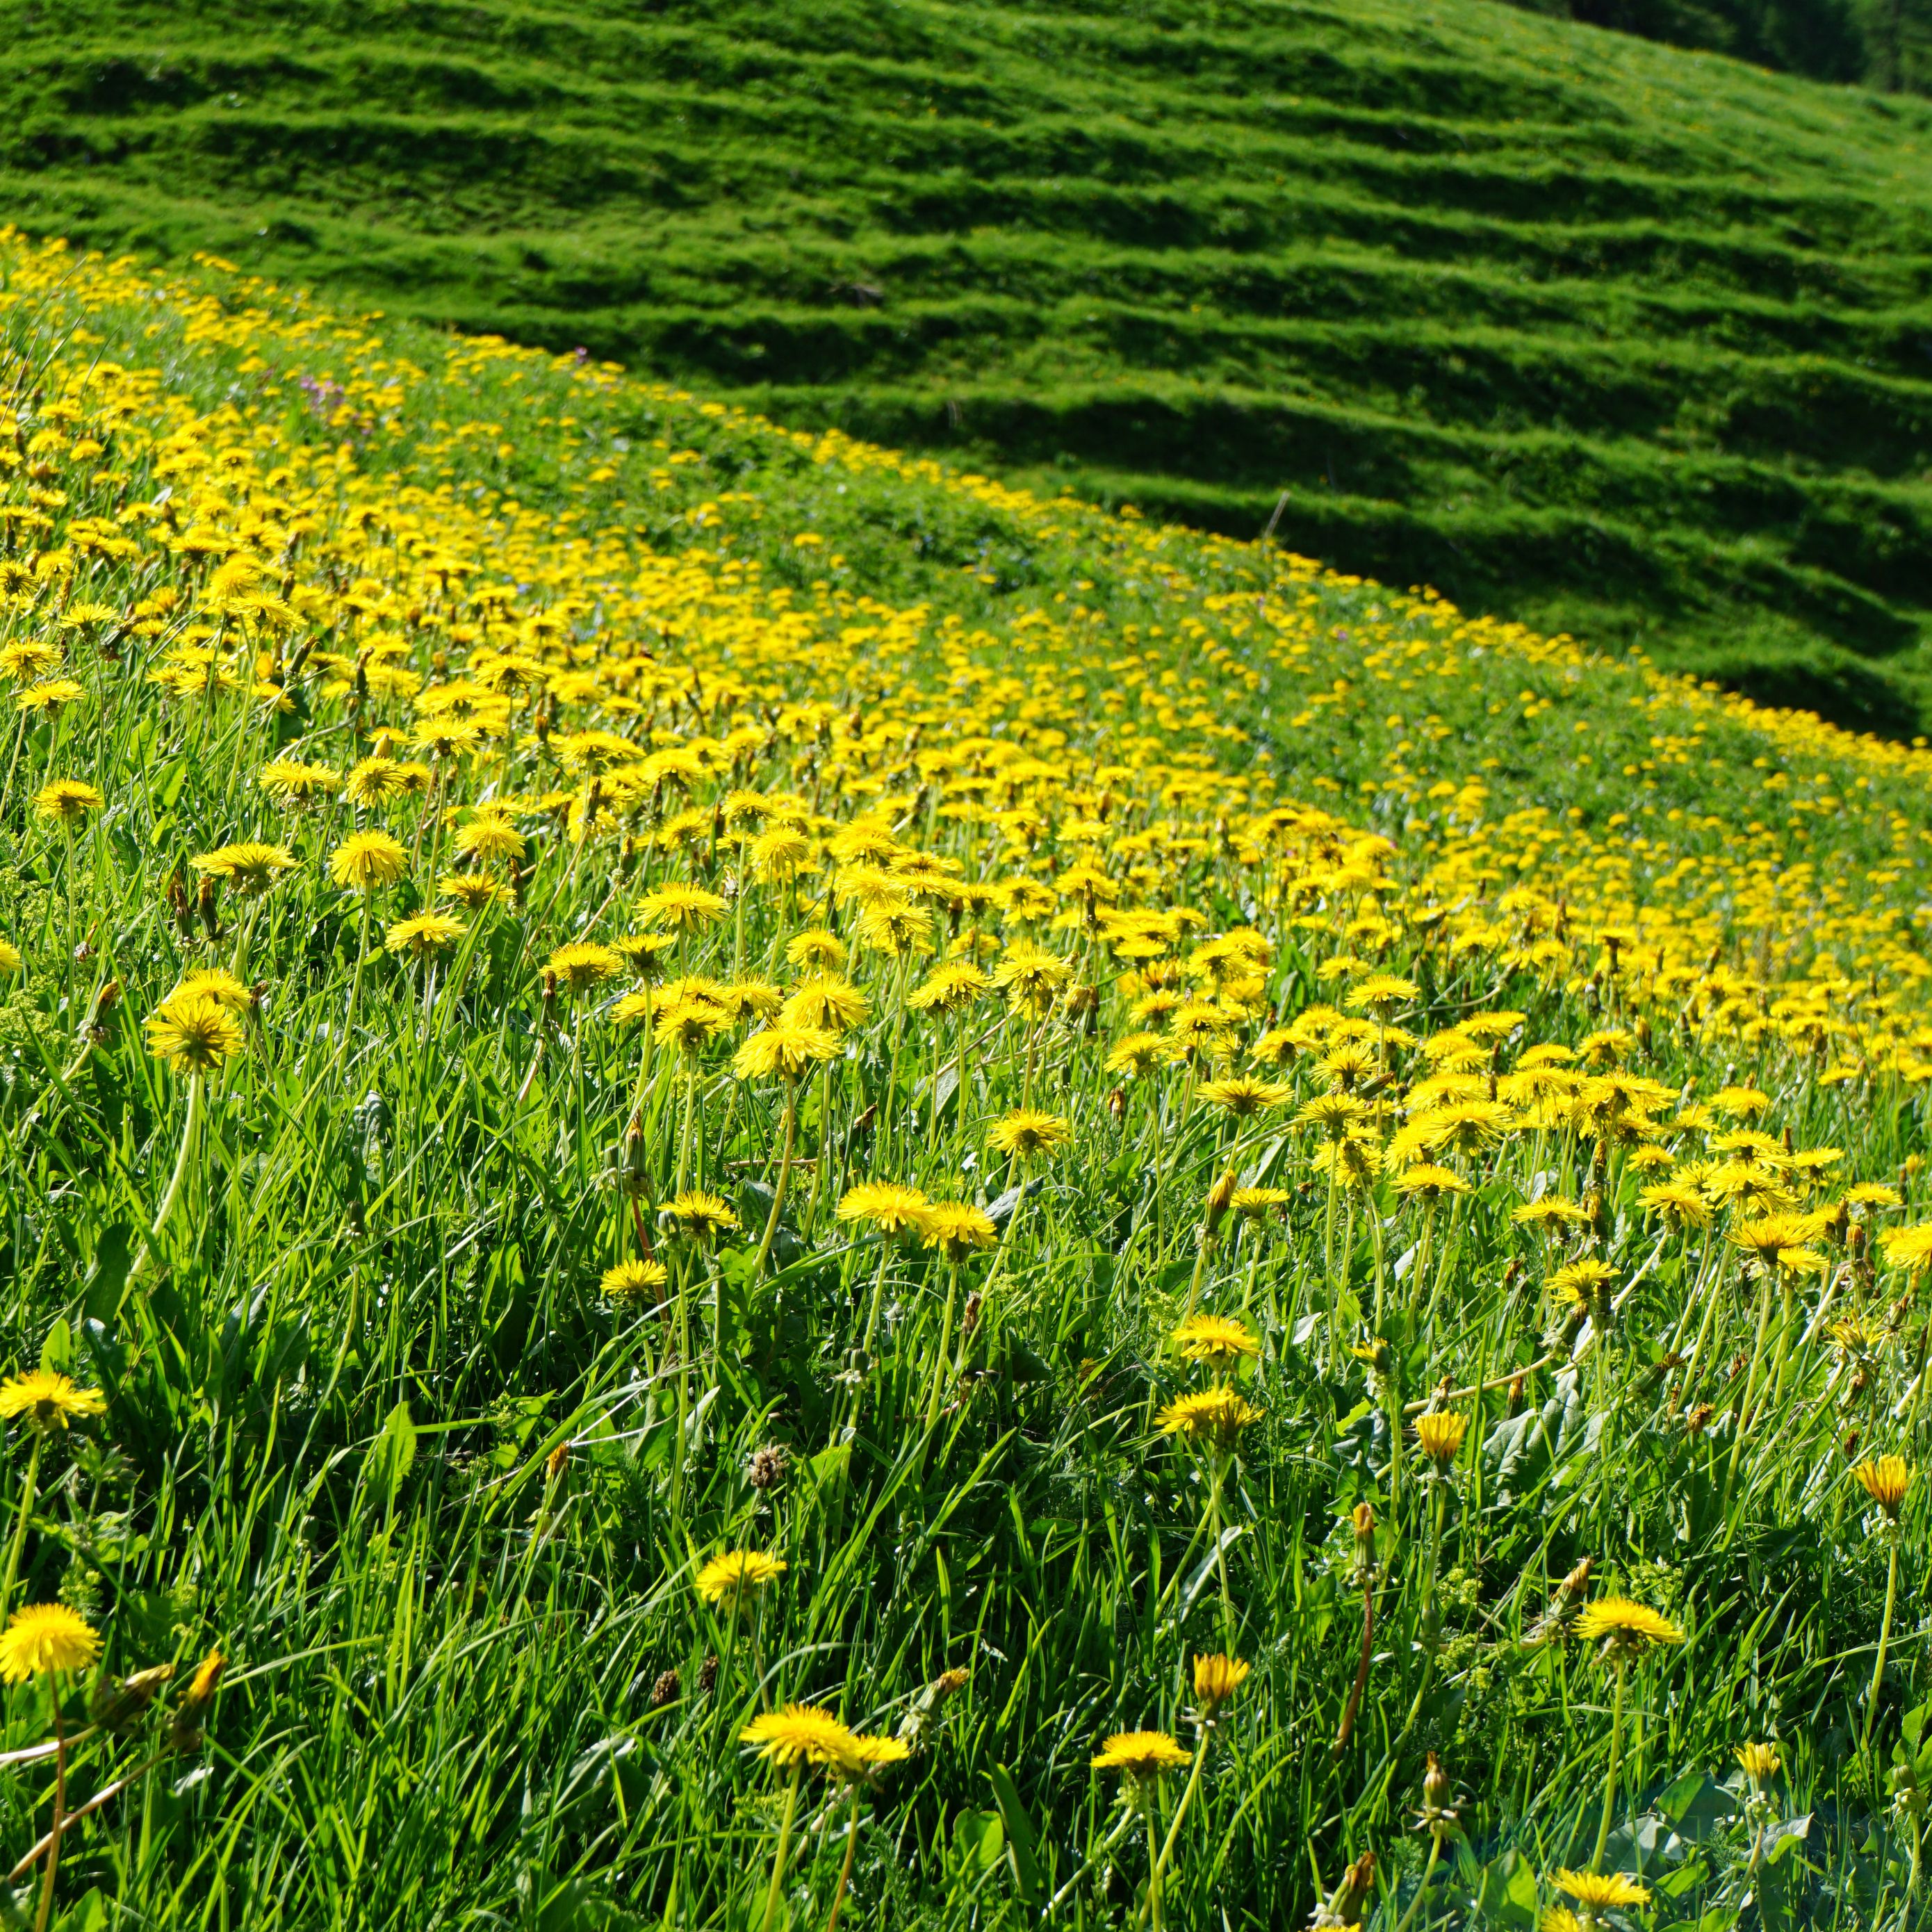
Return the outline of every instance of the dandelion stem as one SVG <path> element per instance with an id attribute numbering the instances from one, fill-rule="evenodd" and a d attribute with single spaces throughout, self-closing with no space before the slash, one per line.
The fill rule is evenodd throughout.
<path id="1" fill-rule="evenodd" d="M 50 1921 L 56 1888 L 65 1808 L 66 1743 L 60 1708 L 62 1686 L 58 1672 L 51 1673 L 50 1682 L 53 1706 L 52 1724 L 56 1740 L 55 1791 L 44 1886 L 34 1925 L 34 1932 L 46 1932 Z"/>
<path id="2" fill-rule="evenodd" d="M 860 1786 L 855 1780 L 852 1788 L 850 1810 L 848 1819 L 846 1846 L 831 1906 L 826 1924 L 825 1932 L 835 1932 L 854 1862 L 857 1836 Z"/>
<path id="3" fill-rule="evenodd" d="M 796 1152 L 797 1118 L 797 1085 L 795 1081 L 788 1084 L 783 1131 L 783 1147 L 771 1205 L 757 1259 L 754 1279 L 764 1278 L 786 1196 Z"/>
<path id="4" fill-rule="evenodd" d="M 942 1324 L 925 1426 L 928 1434 L 937 1425 L 942 1393 L 946 1376 L 948 1347 L 956 1297 L 958 1276 L 957 1264 L 948 1264 L 948 1288 L 942 1316 Z"/>
<path id="5" fill-rule="evenodd" d="M 1861 1750 L 1869 1749 L 1874 1727 L 1896 1599 L 1900 1538 L 1895 1526 L 1891 1532 L 1891 1546 L 1886 1595 L 1873 1675 L 1868 1694 L 1867 1712 L 1861 1739 Z"/>
<path id="6" fill-rule="evenodd" d="M 1435 1869 L 1440 1859 L 1442 1847 L 1442 1834 L 1438 1832 L 1432 1834 L 1430 1852 L 1416 1892 L 1395 1929 L 1395 1932 L 1406 1932 L 1426 1897 Z"/>
<path id="7" fill-rule="evenodd" d="M 10 1540 L 3 1582 L 0 1580 L 0 1620 L 4 1620 L 10 1608 L 14 1588 L 16 1580 L 27 1524 L 30 1518 L 37 1492 L 38 1470 L 44 1439 L 39 1430 L 34 1432 L 14 1534 Z"/>
<path id="8" fill-rule="evenodd" d="M 1610 1829 L 1619 1769 L 1627 1664 L 1619 1660 L 1616 1663 L 1610 1755 L 1600 1825 L 1590 1869 L 1593 1874 L 1601 1870 Z"/>
<path id="9" fill-rule="evenodd" d="M 794 1765 L 791 1779 L 787 1790 L 770 1880 L 766 1894 L 761 1922 L 762 1932 L 770 1932 L 776 1913 L 795 1818 L 803 1768 L 802 1759 Z"/>

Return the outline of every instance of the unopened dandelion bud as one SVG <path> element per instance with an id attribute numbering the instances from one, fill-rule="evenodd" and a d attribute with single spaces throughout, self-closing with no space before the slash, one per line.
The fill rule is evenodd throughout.
<path id="1" fill-rule="evenodd" d="M 1232 1170 L 1225 1172 L 1216 1179 L 1208 1196 L 1204 1226 L 1206 1235 L 1211 1238 L 1216 1232 L 1231 1204 L 1238 1186 L 1238 1176 Z"/>
<path id="2" fill-rule="evenodd" d="M 170 1726 L 170 1741 L 176 1749 L 187 1750 L 199 1748 L 208 1714 L 227 1659 L 218 1649 L 211 1649 L 198 1666 Z"/>
<path id="3" fill-rule="evenodd" d="M 97 1726 L 118 1734 L 134 1730 L 147 1712 L 160 1690 L 173 1675 L 173 1666 L 168 1663 L 140 1671 L 126 1678 L 106 1679 L 96 1690 L 90 1706 L 90 1714 Z"/>
<path id="4" fill-rule="evenodd" d="M 1360 1922 L 1362 1910 L 1372 1892 L 1376 1862 L 1373 1853 L 1364 1851 L 1347 1869 L 1342 1879 L 1326 1904 L 1317 1909 L 1311 1924 L 1319 1932 L 1327 1932 L 1327 1929 L 1356 1927 Z"/>
<path id="5" fill-rule="evenodd" d="M 546 1460 L 545 1468 L 546 1484 L 554 1485 L 559 1482 L 566 1474 L 569 1458 L 569 1444 L 566 1442 L 559 1444 Z"/>
<path id="6" fill-rule="evenodd" d="M 206 936 L 212 943 L 219 942 L 221 935 L 218 899 L 218 881 L 213 876 L 204 876 L 199 884 L 195 906 L 196 914 Z"/>

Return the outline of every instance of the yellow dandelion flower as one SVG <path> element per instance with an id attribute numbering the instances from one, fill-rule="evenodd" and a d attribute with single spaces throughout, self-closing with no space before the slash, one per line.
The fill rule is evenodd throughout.
<path id="1" fill-rule="evenodd" d="M 694 1586 L 698 1594 L 707 1604 L 728 1608 L 743 1595 L 763 1591 L 789 1568 L 784 1560 L 765 1552 L 746 1549 L 726 1552 L 707 1561 L 699 1570 Z"/>
<path id="2" fill-rule="evenodd" d="M 1251 1673 L 1251 1666 L 1244 1660 L 1225 1654 L 1196 1654 L 1193 1663 L 1193 1683 L 1196 1702 L 1204 1718 L 1212 1718 L 1225 1704 L 1230 1701 Z"/>
<path id="3" fill-rule="evenodd" d="M 920 1190 L 896 1184 L 866 1182 L 851 1186 L 840 1200 L 836 1211 L 837 1219 L 845 1222 L 863 1222 L 891 1236 L 922 1228 L 924 1215 L 930 1204 Z"/>
<path id="4" fill-rule="evenodd" d="M 1143 1730 L 1114 1733 L 1106 1740 L 1100 1752 L 1091 1760 L 1093 1768 L 1118 1772 L 1137 1783 L 1152 1779 L 1166 1772 L 1184 1768 L 1192 1762 L 1192 1754 L 1165 1732 Z"/>
<path id="5" fill-rule="evenodd" d="M 988 1144 L 999 1152 L 1011 1156 L 1025 1158 L 1052 1151 L 1066 1144 L 1072 1136 L 1071 1124 L 1064 1118 L 1040 1111 L 1022 1108 L 1009 1113 L 992 1126 L 988 1135 Z"/>
<path id="6" fill-rule="evenodd" d="M 24 1418 L 30 1426 L 44 1436 L 57 1428 L 65 1430 L 73 1420 L 99 1416 L 106 1412 L 106 1400 L 98 1390 L 81 1388 L 64 1374 L 36 1370 L 0 1382 L 0 1419 Z"/>
<path id="7" fill-rule="evenodd" d="M 857 1771 L 866 1768 L 855 1734 L 830 1713 L 814 1707 L 792 1704 L 757 1717 L 740 1733 L 742 1742 L 757 1748 L 760 1756 L 785 1768 L 801 1763 L 816 1767 Z"/>
<path id="8" fill-rule="evenodd" d="M 1893 1454 L 1860 1462 L 1851 1472 L 1855 1480 L 1894 1522 L 1898 1519 L 1915 1473 L 1912 1466 L 1904 1458 Z"/>
<path id="9" fill-rule="evenodd" d="M 983 1210 L 969 1204 L 951 1202 L 932 1204 L 922 1211 L 919 1222 L 923 1245 L 940 1250 L 949 1262 L 957 1264 L 974 1250 L 993 1246 L 999 1238 L 997 1226 Z"/>
<path id="10" fill-rule="evenodd" d="M 664 1264 L 653 1260 L 628 1259 L 604 1271 L 600 1281 L 600 1290 L 606 1298 L 621 1304 L 641 1304 L 655 1297 L 668 1282 L 668 1272 Z"/>
<path id="11" fill-rule="evenodd" d="M 1416 1429 L 1417 1441 L 1424 1455 L 1440 1468 L 1445 1468 L 1455 1460 L 1462 1448 L 1468 1426 L 1468 1418 L 1460 1414 L 1444 1411 L 1426 1413 L 1418 1418 Z"/>
<path id="12" fill-rule="evenodd" d="M 15 1685 L 39 1676 L 86 1668 L 99 1656 L 100 1636 L 87 1620 L 66 1604 L 57 1603 L 26 1606 L 14 1612 L 0 1639 L 0 1678 Z"/>
<path id="13" fill-rule="evenodd" d="M 176 1072 L 194 1077 L 217 1071 L 226 1060 L 244 1050 L 246 1042 L 242 1028 L 220 1000 L 204 996 L 176 996 L 149 1016 L 145 1024 L 150 1054 L 167 1063 Z"/>
<path id="14" fill-rule="evenodd" d="M 1185 1360 L 1206 1364 L 1222 1370 L 1238 1361 L 1258 1355 L 1260 1340 L 1241 1321 L 1204 1313 L 1189 1318 L 1174 1330 L 1172 1340 L 1177 1352 Z"/>
<path id="15" fill-rule="evenodd" d="M 430 958 L 454 945 L 468 929 L 463 921 L 446 914 L 428 913 L 389 924 L 385 930 L 385 949 L 393 955 L 406 953 L 418 960 Z"/>
<path id="16" fill-rule="evenodd" d="M 104 802 L 101 794 L 92 784 L 75 779 L 57 779 L 44 784 L 34 795 L 34 806 L 36 814 L 44 820 L 70 828 L 91 812 L 101 809 Z"/>
<path id="17" fill-rule="evenodd" d="M 1648 1606 L 1624 1598 L 1609 1597 L 1587 1605 L 1578 1616 L 1574 1629 L 1579 1639 L 1586 1643 L 1602 1639 L 1606 1654 L 1614 1660 L 1632 1658 L 1653 1646 L 1672 1645 L 1684 1641 L 1683 1631 L 1666 1617 Z"/>
<path id="18" fill-rule="evenodd" d="M 329 862 L 330 875 L 339 886 L 363 895 L 395 883 L 406 874 L 409 862 L 406 849 L 390 834 L 371 830 L 352 834 L 332 853 Z"/>

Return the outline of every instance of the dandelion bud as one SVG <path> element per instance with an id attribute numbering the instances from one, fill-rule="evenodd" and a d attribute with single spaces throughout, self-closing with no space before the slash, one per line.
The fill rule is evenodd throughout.
<path id="1" fill-rule="evenodd" d="M 218 943 L 221 936 L 217 897 L 218 883 L 214 876 L 203 876 L 200 883 L 194 908 L 206 936 L 212 943 Z"/>
<path id="2" fill-rule="evenodd" d="M 1423 1789 L 1425 1805 L 1439 1811 L 1445 1807 L 1451 1792 L 1450 1781 L 1442 1768 L 1436 1754 L 1431 1750 L 1428 1754 Z"/>
<path id="3" fill-rule="evenodd" d="M 1376 1516 L 1372 1507 L 1365 1501 L 1355 1505 L 1352 1513 L 1352 1522 L 1356 1543 L 1358 1563 L 1365 1569 L 1372 1567 L 1375 1550 Z"/>
<path id="4" fill-rule="evenodd" d="M 648 1190 L 650 1177 L 645 1139 L 640 1116 L 634 1112 L 627 1124 L 618 1162 L 619 1174 L 625 1192 L 634 1199 L 643 1198 Z"/>
<path id="5" fill-rule="evenodd" d="M 1117 1121 L 1124 1118 L 1126 1106 L 1126 1096 L 1124 1088 L 1116 1087 L 1109 1094 L 1106 1104 L 1110 1116 Z"/>
<path id="6" fill-rule="evenodd" d="M 942 1700 L 950 1697 L 965 1686 L 970 1673 L 967 1669 L 956 1666 L 944 1671 L 929 1687 L 935 1697 Z"/>
<path id="7" fill-rule="evenodd" d="M 178 870 L 170 880 L 166 890 L 166 898 L 180 937 L 184 940 L 191 938 L 193 932 L 193 908 L 184 886 L 182 874 Z"/>
<path id="8" fill-rule="evenodd" d="M 1237 1187 L 1238 1177 L 1232 1170 L 1223 1173 L 1214 1183 L 1208 1194 L 1206 1207 L 1205 1233 L 1210 1237 L 1216 1232 L 1232 1202 Z"/>
<path id="9" fill-rule="evenodd" d="M 569 1444 L 566 1442 L 559 1444 L 546 1460 L 545 1477 L 547 1484 L 554 1485 L 560 1480 L 566 1472 L 569 1456 Z"/>
<path id="10" fill-rule="evenodd" d="M 1337 1928 L 1354 1927 L 1360 1923 L 1362 1910 L 1372 1892 L 1376 1860 L 1372 1852 L 1365 1851 L 1348 1869 L 1325 1906 L 1318 1907 L 1311 1923 L 1315 1928 Z"/>
<path id="11" fill-rule="evenodd" d="M 170 1741 L 176 1750 L 189 1750 L 200 1748 L 207 1715 L 227 1659 L 218 1648 L 210 1651 L 199 1665 L 170 1726 Z"/>
<path id="12" fill-rule="evenodd" d="M 982 1310 L 983 1298 L 980 1292 L 975 1291 L 969 1295 L 962 1315 L 962 1337 L 972 1335 L 976 1328 Z"/>
<path id="13" fill-rule="evenodd" d="M 96 1691 L 89 1710 L 94 1723 L 112 1732 L 124 1733 L 134 1729 L 146 1714 L 163 1685 L 172 1677 L 173 1665 L 164 1664 L 140 1671 L 124 1679 L 106 1679 Z"/>

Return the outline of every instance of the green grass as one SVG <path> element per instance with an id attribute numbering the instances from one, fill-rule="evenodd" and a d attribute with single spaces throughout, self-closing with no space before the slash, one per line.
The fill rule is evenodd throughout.
<path id="1" fill-rule="evenodd" d="M 1420 1210 L 1381 1188 L 1330 1226 L 1302 1132 L 1217 1125 L 1180 1070 L 1127 1080 L 1103 1065 L 1133 1024 L 1120 962 L 1078 927 L 1002 922 L 1074 961 L 1085 1000 L 1058 1003 L 1036 1029 L 995 1002 L 938 1022 L 902 1004 L 911 974 L 860 952 L 874 1011 L 802 1106 L 801 1153 L 760 1280 L 754 1239 L 710 1257 L 646 1221 L 684 1288 L 668 1319 L 612 1306 L 598 1282 L 682 1166 L 732 1196 L 754 1235 L 782 1146 L 783 1093 L 729 1071 L 738 1031 L 686 1082 L 608 1012 L 609 988 L 547 999 L 552 950 L 638 922 L 638 900 L 668 878 L 722 886 L 743 862 L 710 811 L 746 784 L 819 799 L 829 821 L 880 814 L 970 875 L 1065 883 L 1108 793 L 1103 864 L 1123 902 L 1268 934 L 1259 1030 L 1339 992 L 1324 966 L 1380 944 L 1379 962 L 1415 976 L 1418 1034 L 1499 1007 L 1524 1014 L 1522 1040 L 1580 1044 L 1608 1022 L 1635 1072 L 1679 1091 L 1756 1080 L 1798 1149 L 1835 1147 L 1844 1180 L 1892 1180 L 1925 1215 L 1924 866 L 1931 757 L 1599 662 L 1265 552 L 1041 502 L 572 364 L 472 356 L 427 330 L 360 327 L 221 274 L 159 290 L 96 268 L 0 256 L 0 381 L 28 413 L 0 425 L 0 506 L 48 505 L 26 585 L 1 577 L 0 643 L 64 639 L 84 696 L 60 720 L 17 727 L 20 762 L 0 799 L 0 932 L 26 956 L 0 1007 L 0 1370 L 64 1366 L 108 1397 L 106 1414 L 56 1441 L 24 1511 L 20 1425 L 0 1476 L 0 1535 L 22 1537 L 20 1592 L 85 1606 L 116 1673 L 220 1645 L 233 1659 L 200 1752 L 171 1754 L 74 1831 L 59 1896 L 76 1928 L 530 1927 L 542 1932 L 760 1924 L 784 1784 L 733 1741 L 764 1698 L 808 1700 L 922 1748 L 860 1806 L 854 1887 L 842 1923 L 1016 1931 L 1129 1922 L 1150 1862 L 1135 1823 L 1088 1764 L 1099 1738 L 1153 1724 L 1194 1742 L 1190 1658 L 1228 1642 L 1256 1666 L 1214 1742 L 1168 1874 L 1174 1932 L 1305 1923 L 1350 1858 L 1376 1855 L 1371 1932 L 1530 1932 L 1552 1867 L 1589 1862 L 1611 1754 L 1610 1678 L 1584 1645 L 1526 1642 L 1584 1556 L 1596 1595 L 1627 1589 L 1679 1617 L 1689 1640 L 1636 1668 L 1605 1859 L 1655 1888 L 1624 1928 L 1916 1932 L 1918 1833 L 1885 1781 L 1897 1766 L 1932 1780 L 1923 1612 L 1927 1486 L 1907 1504 L 1900 1610 L 1874 1699 L 1886 1541 L 1845 1473 L 1846 1430 L 1924 1463 L 1924 1290 L 1871 1266 L 1868 1239 L 1787 1301 L 1742 1271 L 1723 1238 L 1660 1242 L 1618 1150 L 1571 1130 L 1516 1136 L 1468 1163 L 1478 1192 L 1420 1251 Z M 431 855 L 448 833 L 418 797 L 301 817 L 254 782 L 271 752 L 345 765 L 418 718 L 405 692 L 358 702 L 356 657 L 386 637 L 429 680 L 522 635 L 595 688 L 448 774 L 454 802 L 510 788 L 532 866 L 522 898 L 478 916 L 430 982 L 380 952 L 361 966 L 361 909 L 326 870 L 352 824 L 380 824 Z M 1204 1471 L 1150 1425 L 1198 1385 L 1168 1336 L 1196 1284 L 1263 1348 L 1244 1388 L 1262 1417 L 1228 1478 L 1221 1572 L 1205 1563 Z M 588 798 L 567 732 L 622 730 L 641 750 L 748 734 L 698 780 L 698 836 L 670 850 L 646 799 L 624 830 L 572 844 L 551 791 Z M 210 1084 L 196 1129 L 140 1024 L 185 970 L 244 965 L 264 983 L 247 1052 Z M 907 1181 L 999 1208 L 1001 1250 L 969 1258 L 970 1331 L 946 1269 L 833 1220 L 849 1178 Z M 167 890 L 194 855 L 235 838 L 286 838 L 299 862 L 252 914 L 182 922 Z M 1446 1484 L 1420 1480 L 1393 1403 L 1525 1369 L 1472 1418 Z M 1278 800 L 1308 799 L 1384 836 L 1386 891 L 1337 872 L 1319 825 L 1263 855 L 1253 816 Z M 789 1565 L 752 1628 L 705 1610 L 691 1588 L 698 1560 L 756 1543 Z M 728 978 L 814 916 L 784 891 L 695 938 L 680 963 Z M 825 1922 L 843 1840 L 814 1786 L 781 1900 L 789 1927 Z M 1609 1340 L 1565 1360 L 1578 1338 L 1545 1292 L 1573 1250 L 1628 1282 Z M 1016 1178 L 985 1128 L 1024 1096 L 1065 1114 L 1072 1148 Z M 1203 1246 L 1203 1201 L 1220 1172 L 1282 1186 L 1280 1222 Z M 1350 1510 L 1380 1520 L 1371 1675 L 1354 1732 L 1334 1749 L 1360 1654 L 1361 1584 Z M 1408 1823 L 1438 1750 L 1465 1834 L 1421 1888 L 1424 1846 Z M 44 1762 L 0 1772 L 0 1838 L 14 1858 L 49 1813 Z M 1510 1210 L 1538 1186 L 1588 1199 L 1595 1216 L 1553 1253 Z M 105 796 L 70 844 L 26 802 L 54 776 L 91 779 Z M 1029 856 L 946 803 L 1032 804 L 1052 829 Z M 1775 1736 L 1785 1756 L 1768 1810 L 1750 1814 L 1732 1753 Z M 166 697 L 147 674 L 199 643 L 238 680 Z M 0 1690 L 0 1752 L 44 1738 L 40 1687 Z M 264 565 L 268 604 L 224 606 L 213 566 L 237 556 Z M 1858 1352 L 1807 1331 L 1826 1288 L 1871 1327 Z M 165 1734 L 77 1753 L 76 1798 Z M 116 646 L 104 620 L 172 587 L 184 602 Z M 378 910 L 417 910 L 438 869 L 427 856 Z M 783 1479 L 759 1489 L 752 1456 L 789 1451 Z M 1321 1083 L 1310 1056 L 1286 1068 L 1300 1099 Z"/>
<path id="2" fill-rule="evenodd" d="M 612 358 L 766 410 L 1247 536 L 1280 509 L 1283 539 L 1336 566 L 1724 679 L 1757 696 L 1904 735 L 1928 717 L 1930 107 L 1800 81 L 1470 0 L 1090 8 L 833 1 L 808 8 L 218 4 L 37 4 L 0 7 L 0 202 L 27 226 L 173 256 L 199 248 L 418 317 Z"/>

